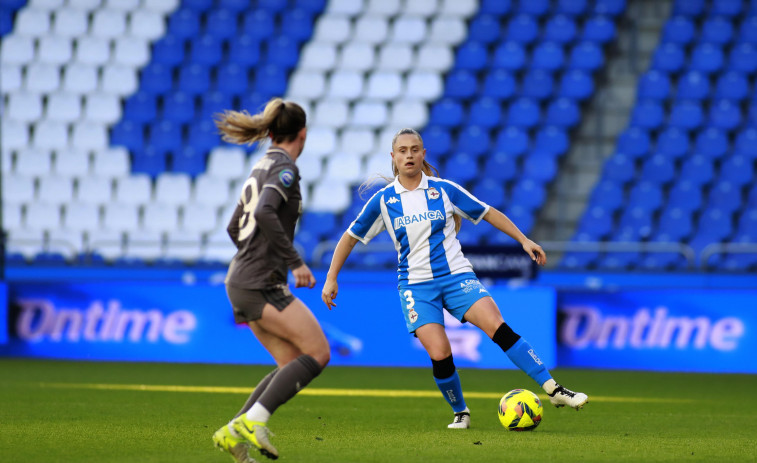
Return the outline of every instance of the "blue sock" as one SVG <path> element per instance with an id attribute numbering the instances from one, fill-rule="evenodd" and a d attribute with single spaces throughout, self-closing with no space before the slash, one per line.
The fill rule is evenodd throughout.
<path id="1" fill-rule="evenodd" d="M 512 347 L 505 352 L 512 362 L 537 382 L 539 386 L 543 385 L 547 380 L 552 379 L 552 376 L 535 353 L 531 345 L 521 337 Z"/>
<path id="2" fill-rule="evenodd" d="M 459 376 L 456 370 L 451 377 L 443 379 L 434 378 L 438 387 L 445 399 L 450 405 L 455 413 L 461 412 L 467 408 L 464 400 Z"/>

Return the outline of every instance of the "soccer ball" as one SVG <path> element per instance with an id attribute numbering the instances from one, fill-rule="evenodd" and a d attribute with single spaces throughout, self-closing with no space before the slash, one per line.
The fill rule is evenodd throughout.
<path id="1" fill-rule="evenodd" d="M 540 423 L 542 419 L 543 409 L 540 399 L 533 392 L 523 389 L 514 389 L 503 396 L 499 404 L 498 415 L 501 423 L 507 430 L 516 431 L 527 431 L 535 429 Z"/>

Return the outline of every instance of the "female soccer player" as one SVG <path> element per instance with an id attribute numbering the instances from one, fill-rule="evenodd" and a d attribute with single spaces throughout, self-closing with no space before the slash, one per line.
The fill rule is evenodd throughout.
<path id="1" fill-rule="evenodd" d="M 460 216 L 477 224 L 482 218 L 519 242 L 527 253 L 540 265 L 546 264 L 546 255 L 540 246 L 529 239 L 501 212 L 481 202 L 458 184 L 431 175 L 437 171 L 425 159 L 426 152 L 420 134 L 412 129 L 402 129 L 393 138 L 391 155 L 395 179 L 371 198 L 337 244 L 322 292 L 322 300 L 331 310 L 338 293 L 337 275 L 358 240 L 365 244 L 384 229 L 389 233 L 398 251 L 399 294 L 408 331 L 415 334 L 431 358 L 433 374 L 440 391 L 454 411 L 454 421 L 447 427 L 455 429 L 470 428 L 470 412 L 465 403 L 458 374 L 453 361 L 451 347 L 444 328 L 443 307 L 459 320 L 470 322 L 485 332 L 506 354 L 512 362 L 537 382 L 550 397 L 551 403 L 558 407 L 569 406 L 579 410 L 588 400 L 588 395 L 571 391 L 555 382 L 530 345 L 506 324 L 495 302 L 473 272 L 472 266 L 462 253 L 455 233 L 459 230 Z"/>
<path id="2" fill-rule="evenodd" d="M 293 296 L 287 285 L 287 269 L 291 270 L 296 286 L 313 288 L 316 282 L 312 273 L 293 247 L 294 228 L 302 209 L 298 170 L 295 162 L 302 152 L 306 138 L 306 114 L 298 104 L 277 98 L 271 100 L 260 114 L 251 115 L 247 112 L 227 111 L 216 116 L 216 124 L 226 141 L 241 144 L 248 144 L 269 137 L 273 143 L 263 158 L 255 165 L 243 186 L 228 228 L 229 234 L 238 250 L 229 267 L 225 284 L 236 322 L 247 323 L 258 340 L 274 358 L 277 367 L 261 380 L 235 418 L 212 435 L 217 447 L 230 453 L 237 462 L 254 463 L 248 451 L 254 447 L 267 458 L 278 459 L 278 452 L 270 442 L 267 422 L 276 409 L 291 398 L 321 372 L 330 360 L 330 352 L 327 340 L 317 320 L 305 304 Z"/>

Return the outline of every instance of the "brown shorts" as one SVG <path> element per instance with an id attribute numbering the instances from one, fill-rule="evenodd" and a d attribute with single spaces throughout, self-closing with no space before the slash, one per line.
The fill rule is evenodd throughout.
<path id="1" fill-rule="evenodd" d="M 234 318 L 236 323 L 244 323 L 257 320 L 262 317 L 263 308 L 267 303 L 273 305 L 277 310 L 281 311 L 296 299 L 286 285 L 281 285 L 269 288 L 256 290 L 236 288 L 235 286 L 226 285 L 227 294 L 233 308 Z"/>

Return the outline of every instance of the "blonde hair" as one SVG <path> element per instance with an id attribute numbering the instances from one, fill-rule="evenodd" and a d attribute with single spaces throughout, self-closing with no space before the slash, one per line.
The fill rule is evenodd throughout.
<path id="1" fill-rule="evenodd" d="M 237 144 L 251 144 L 257 141 L 264 139 L 270 135 L 275 143 L 288 142 L 294 140 L 301 129 L 306 126 L 306 116 L 302 107 L 292 101 L 285 101 L 280 98 L 273 98 L 266 105 L 262 112 L 252 115 L 246 110 L 240 111 L 226 110 L 222 113 L 214 114 L 214 121 L 224 141 Z"/>
<path id="2" fill-rule="evenodd" d="M 420 134 L 417 130 L 410 128 L 405 128 L 398 131 L 394 136 L 392 140 L 392 151 L 399 136 L 408 134 L 416 136 L 420 141 L 423 147 L 423 140 Z M 424 158 L 422 170 L 424 174 L 430 177 L 440 177 L 437 169 Z M 358 192 L 361 196 L 366 191 L 378 182 L 378 178 L 374 177 L 360 185 Z M 455 230 L 456 234 L 460 230 L 462 221 L 461 217 L 454 213 L 453 217 L 455 224 Z M 399 171 L 392 158 L 392 172 L 395 177 L 399 175 Z M 378 177 L 388 182 L 393 180 L 380 175 Z"/>

